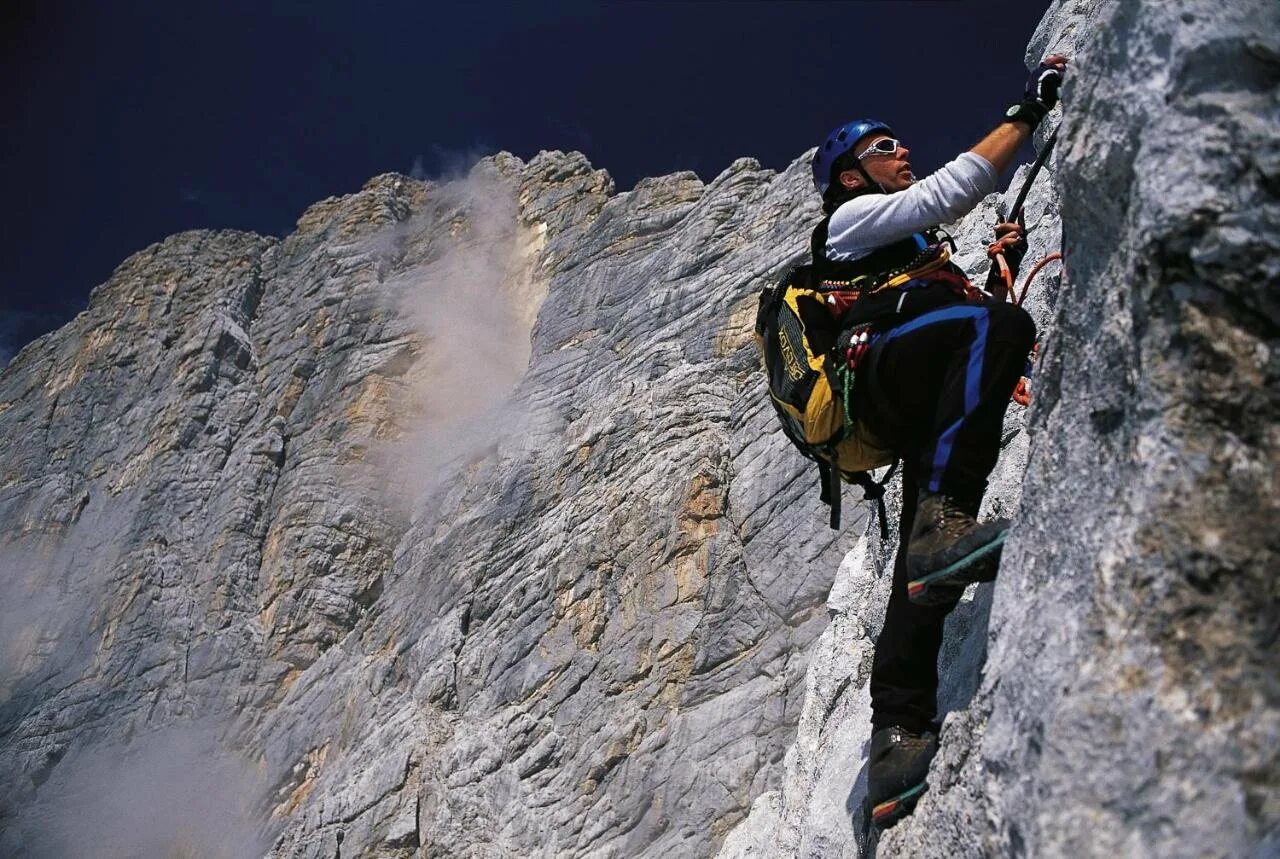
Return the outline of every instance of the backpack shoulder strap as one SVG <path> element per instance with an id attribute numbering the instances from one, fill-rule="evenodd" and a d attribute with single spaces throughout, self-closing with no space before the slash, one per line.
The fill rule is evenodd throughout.
<path id="1" fill-rule="evenodd" d="M 810 248 L 813 265 L 816 274 L 818 274 L 820 280 L 824 269 L 830 264 L 826 256 L 825 249 L 829 233 L 829 223 L 832 216 L 828 214 L 823 217 L 811 234 Z"/>

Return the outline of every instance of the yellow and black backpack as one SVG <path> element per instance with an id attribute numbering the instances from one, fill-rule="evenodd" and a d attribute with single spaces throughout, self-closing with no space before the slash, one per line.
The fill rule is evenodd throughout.
<path id="1" fill-rule="evenodd" d="M 893 468 L 877 483 L 869 471 L 898 462 L 893 440 L 858 416 L 854 393 L 856 374 L 870 369 L 874 361 L 873 345 L 880 332 L 929 310 L 967 300 L 972 289 L 962 271 L 949 262 L 948 238 L 938 231 L 921 232 L 852 263 L 827 260 L 824 253 L 829 218 L 824 218 L 812 236 L 813 263 L 792 268 L 776 283 L 765 288 L 760 295 L 755 328 L 771 400 L 785 434 L 803 455 L 818 464 L 823 502 L 831 506 L 831 528 L 840 527 L 840 486 L 844 481 L 862 486 L 865 499 L 877 502 L 882 535 L 887 536 L 883 501 L 884 485 L 892 475 Z"/>

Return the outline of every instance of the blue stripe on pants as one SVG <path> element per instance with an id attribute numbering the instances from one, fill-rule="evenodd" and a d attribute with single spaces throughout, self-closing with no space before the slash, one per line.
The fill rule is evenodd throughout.
<path id="1" fill-rule="evenodd" d="M 972 319 L 975 329 L 967 364 L 964 393 L 964 414 L 940 435 L 936 443 L 931 475 L 926 488 L 934 492 L 940 491 L 942 477 L 950 457 L 955 439 L 965 420 L 979 405 L 980 385 L 984 361 L 989 315 L 988 310 L 983 306 L 960 305 L 926 313 L 912 321 L 892 329 L 885 335 L 888 340 L 934 324 L 963 319 Z"/>

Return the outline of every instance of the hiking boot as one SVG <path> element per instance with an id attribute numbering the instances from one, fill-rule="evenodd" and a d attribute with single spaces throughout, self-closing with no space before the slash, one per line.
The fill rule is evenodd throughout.
<path id="1" fill-rule="evenodd" d="M 1010 522 L 1002 518 L 979 524 L 968 508 L 976 508 L 976 504 L 966 505 L 949 495 L 921 490 L 914 522 L 907 549 L 908 597 L 911 602 L 923 605 L 941 605 L 958 600 L 967 584 L 995 580 L 1001 551 Z"/>
<path id="2" fill-rule="evenodd" d="M 868 803 L 871 809 L 871 821 L 877 828 L 884 829 L 910 813 L 921 795 L 927 789 L 926 778 L 929 765 L 938 749 L 937 736 L 931 732 L 913 733 L 899 726 L 892 726 L 877 730 L 872 735 L 869 754 L 868 783 Z"/>

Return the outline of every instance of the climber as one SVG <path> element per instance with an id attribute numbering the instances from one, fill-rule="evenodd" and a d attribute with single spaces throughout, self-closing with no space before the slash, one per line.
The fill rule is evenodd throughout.
<path id="1" fill-rule="evenodd" d="M 876 650 L 871 683 L 873 733 L 869 751 L 868 798 L 873 822 L 881 829 L 910 812 L 923 789 L 929 764 L 936 751 L 937 661 L 945 618 L 969 583 L 994 579 L 1008 521 L 977 522 L 980 503 L 999 452 L 1003 417 L 1037 334 L 1028 313 L 1004 299 L 1008 278 L 994 266 L 985 292 L 975 289 L 947 257 L 935 225 L 956 221 L 996 188 L 998 174 L 1010 166 L 1019 148 L 1055 104 L 1068 59 L 1052 54 L 1031 74 L 1022 99 L 984 139 L 926 179 L 915 181 L 905 147 L 885 123 L 862 119 L 837 128 L 819 148 L 811 164 L 826 215 L 813 234 L 813 267 L 825 284 L 877 283 L 868 297 L 892 295 L 892 302 L 855 299 L 840 320 L 864 326 L 868 348 L 845 353 L 857 367 L 852 399 L 858 416 L 904 461 L 902 517 L 891 595 Z M 1012 221 L 996 225 L 992 251 L 1014 270 L 1026 246 L 1020 226 Z M 858 316 L 863 302 L 873 310 Z"/>

